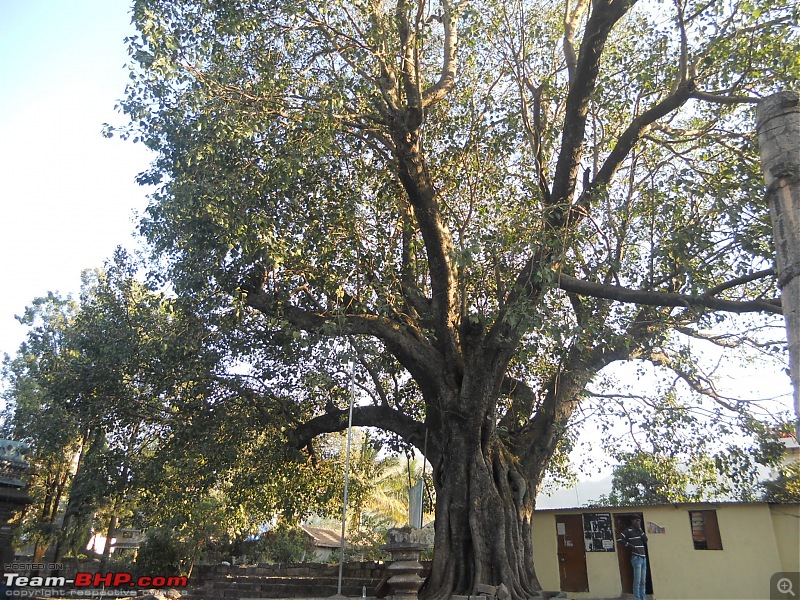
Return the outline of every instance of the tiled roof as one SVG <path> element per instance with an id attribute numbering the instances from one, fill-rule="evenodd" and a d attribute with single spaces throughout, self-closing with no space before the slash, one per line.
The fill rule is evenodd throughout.
<path id="1" fill-rule="evenodd" d="M 301 526 L 302 530 L 312 537 L 315 546 L 326 548 L 341 548 L 341 535 L 331 530 L 313 527 Z"/>

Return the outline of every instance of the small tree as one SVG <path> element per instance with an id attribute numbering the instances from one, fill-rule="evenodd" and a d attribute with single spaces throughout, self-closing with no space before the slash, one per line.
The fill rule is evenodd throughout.
<path id="1" fill-rule="evenodd" d="M 709 459 L 692 460 L 688 464 L 678 458 L 656 455 L 643 452 L 636 452 L 617 456 L 621 464 L 613 469 L 612 490 L 609 496 L 600 498 L 596 503 L 622 506 L 629 505 L 644 505 L 699 501 L 708 499 L 708 490 L 715 484 L 716 480 L 713 461 Z"/>
<path id="2" fill-rule="evenodd" d="M 304 561 L 313 551 L 313 542 L 303 530 L 298 527 L 282 524 L 262 535 L 256 549 L 264 554 L 266 558 L 272 562 L 285 564 Z"/>
<path id="3" fill-rule="evenodd" d="M 783 466 L 778 469 L 778 476 L 773 480 L 767 481 L 762 484 L 763 490 L 763 499 L 768 502 L 789 503 L 796 503 L 800 502 L 800 462 L 796 461 Z"/>
<path id="4" fill-rule="evenodd" d="M 32 449 L 33 472 L 31 490 L 37 503 L 26 516 L 37 539 L 39 560 L 47 545 L 53 543 L 56 562 L 70 550 L 76 553 L 84 549 L 95 514 L 104 516 L 107 539 L 113 538 L 119 519 L 130 514 L 138 489 L 158 483 L 144 480 L 145 465 L 159 442 L 165 418 L 181 403 L 206 393 L 221 356 L 209 341 L 210 334 L 201 322 L 135 277 L 137 266 L 121 249 L 104 269 L 84 272 L 81 296 L 78 302 L 52 294 L 35 300 L 20 319 L 30 330 L 16 357 L 7 361 L 4 373 L 9 385 L 6 397 L 9 403 L 6 427 L 15 438 L 26 441 Z M 111 547 L 107 543 L 103 557 L 107 559 Z"/>
<path id="5" fill-rule="evenodd" d="M 184 543 L 171 531 L 153 527 L 148 533 L 147 537 L 140 547 L 137 557 L 136 566 L 137 572 L 143 575 L 155 573 L 168 576 L 181 574 L 187 552 Z"/>

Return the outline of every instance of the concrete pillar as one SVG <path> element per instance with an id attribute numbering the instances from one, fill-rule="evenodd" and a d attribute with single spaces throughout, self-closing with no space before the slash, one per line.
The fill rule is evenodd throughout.
<path id="1" fill-rule="evenodd" d="M 756 120 L 759 143 L 768 196 L 777 256 L 777 273 L 786 325 L 789 354 L 789 363 L 796 421 L 795 435 L 800 440 L 800 94 L 792 91 L 783 91 L 763 99 L 757 106 Z"/>
<path id="2" fill-rule="evenodd" d="M 390 575 L 388 582 L 394 592 L 392 600 L 417 600 L 419 591 L 425 580 L 419 576 L 424 569 L 420 561 L 421 552 L 425 549 L 432 547 L 432 529 L 414 529 L 410 528 L 390 529 L 386 537 L 387 543 L 382 548 L 391 553 L 393 562 L 387 567 Z"/>
<path id="3" fill-rule="evenodd" d="M 418 592 L 424 582 L 420 575 L 424 568 L 419 560 L 422 550 L 426 547 L 422 544 L 410 543 L 393 543 L 383 547 L 392 554 L 392 562 L 387 568 L 390 575 L 388 583 L 394 591 L 393 600 L 418 600 Z"/>

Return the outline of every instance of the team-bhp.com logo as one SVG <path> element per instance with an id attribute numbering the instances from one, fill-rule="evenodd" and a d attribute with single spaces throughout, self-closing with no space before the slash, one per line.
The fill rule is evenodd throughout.
<path id="1" fill-rule="evenodd" d="M 77 588 L 118 588 L 123 587 L 140 588 L 187 587 L 188 583 L 187 577 L 179 576 L 146 576 L 134 577 L 131 573 L 125 572 L 95 573 L 78 572 L 73 579 L 68 579 L 62 576 L 29 576 L 16 573 L 4 573 L 4 581 L 7 587 L 63 588 L 69 586 L 73 586 Z"/>

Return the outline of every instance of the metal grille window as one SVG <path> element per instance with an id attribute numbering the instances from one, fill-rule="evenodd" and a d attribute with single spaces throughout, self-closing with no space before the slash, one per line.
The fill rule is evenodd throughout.
<path id="1" fill-rule="evenodd" d="M 722 550 L 721 536 L 717 519 L 717 515 L 715 510 L 705 510 L 701 511 L 689 511 L 693 541 L 695 550 Z"/>

